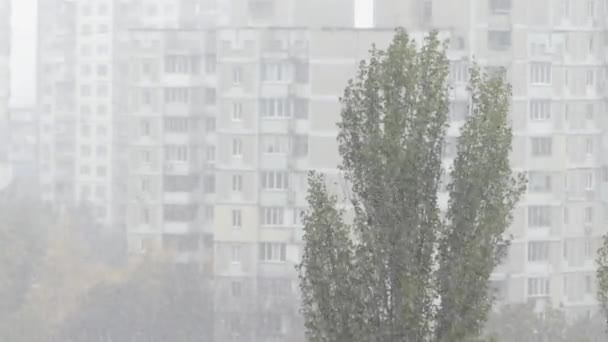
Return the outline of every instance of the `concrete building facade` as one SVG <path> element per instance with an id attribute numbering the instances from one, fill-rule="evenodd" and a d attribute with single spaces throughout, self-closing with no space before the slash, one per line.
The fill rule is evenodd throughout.
<path id="1" fill-rule="evenodd" d="M 514 85 L 511 116 L 514 132 L 512 162 L 515 169 L 527 173 L 529 182 L 527 194 L 517 208 L 510 233 L 514 236 L 508 259 L 495 273 L 495 284 L 501 291 L 501 298 L 508 302 L 532 301 L 562 306 L 573 315 L 590 313 L 596 310 L 595 256 L 608 222 L 606 178 L 606 85 L 606 3 L 601 1 L 503 0 L 474 1 L 410 0 L 400 1 L 376 0 L 375 26 L 390 27 L 400 25 L 409 28 L 433 27 L 448 28 L 453 32 L 452 44 L 467 51 L 462 60 L 454 63 L 453 75 L 461 75 L 460 65 L 470 65 L 472 58 L 487 68 L 505 67 L 507 79 Z"/>
<path id="2" fill-rule="evenodd" d="M 12 172 L 8 163 L 8 134 L 7 130 L 8 120 L 10 89 L 10 63 L 11 29 L 10 25 L 11 21 L 11 0 L 0 0 L 0 142 L 2 146 L 0 146 L 0 189 L 5 186 L 12 176 Z"/>
<path id="3" fill-rule="evenodd" d="M 75 2 L 67 0 L 45 0 L 38 2 L 37 87 L 37 118 L 39 137 L 38 167 L 41 199 L 46 202 L 54 203 L 58 207 L 76 206 L 75 180 L 76 168 L 76 96 L 75 91 L 76 61 Z"/>
<path id="4" fill-rule="evenodd" d="M 444 153 L 446 169 L 454 157 L 457 133 L 468 114 L 466 87 L 469 66 L 474 59 L 491 72 L 503 67 L 513 87 L 512 121 L 514 132 L 512 161 L 515 170 L 528 173 L 529 190 L 517 209 L 510 232 L 514 238 L 508 258 L 492 278 L 501 302 L 531 301 L 561 305 L 574 315 L 595 311 L 594 257 L 608 222 L 608 172 L 606 156 L 606 48 L 605 3 L 600 1 L 506 0 L 375 0 L 375 29 L 354 29 L 354 3 L 349 0 L 216 0 L 43 1 L 44 25 L 40 48 L 41 159 L 51 170 L 45 181 L 51 202 L 88 203 L 103 223 L 127 226 L 130 251 L 136 254 L 156 245 L 177 252 L 179 261 L 197 261 L 213 276 L 216 287 L 214 333 L 218 341 L 302 341 L 302 323 L 298 313 L 296 264 L 301 257 L 302 213 L 306 206 L 306 172 L 313 169 L 327 173 L 338 192 L 346 190 L 336 167 L 340 161 L 336 141 L 342 91 L 373 43 L 382 48 L 389 44 L 396 26 L 404 26 L 420 40 L 424 32 L 436 27 L 450 40 L 451 82 L 454 88 L 450 112 L 451 124 Z M 442 191 L 440 199 L 445 206 L 446 194 Z"/>

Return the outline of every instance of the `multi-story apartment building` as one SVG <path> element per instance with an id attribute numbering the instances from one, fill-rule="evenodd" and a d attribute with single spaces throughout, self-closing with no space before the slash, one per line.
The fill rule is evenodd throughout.
<path id="1" fill-rule="evenodd" d="M 11 171 L 8 162 L 8 151 L 6 147 L 8 142 L 8 134 L 7 130 L 8 118 L 8 113 L 10 90 L 10 51 L 11 29 L 10 25 L 11 19 L 11 0 L 0 0 L 0 146 L 0 174 L 0 188 L 5 186 L 11 176 Z"/>
<path id="2" fill-rule="evenodd" d="M 340 184 L 336 138 L 340 109 L 339 97 L 373 42 L 382 49 L 391 41 L 394 27 L 403 26 L 415 33 L 437 28 L 450 37 L 451 81 L 455 89 L 450 115 L 451 122 L 445 154 L 447 169 L 455 153 L 455 137 L 468 112 L 466 91 L 467 71 L 474 57 L 484 67 L 504 67 L 513 86 L 514 168 L 529 175 L 529 191 L 517 209 L 511 231 L 514 240 L 508 258 L 492 278 L 504 301 L 519 302 L 530 300 L 560 304 L 574 314 L 594 309 L 593 259 L 608 218 L 604 138 L 607 122 L 600 114 L 605 110 L 604 5 L 598 1 L 502 0 L 375 0 L 375 29 L 354 29 L 354 3 L 349 0 L 270 0 L 58 1 L 57 6 L 41 1 L 53 15 L 45 15 L 49 40 L 41 40 L 41 64 L 45 81 L 41 83 L 41 133 L 44 138 L 46 123 L 57 131 L 47 132 L 52 159 L 51 200 L 63 193 L 75 203 L 89 201 L 103 222 L 127 224 L 130 250 L 137 252 L 152 244 L 177 251 L 180 261 L 200 260 L 214 276 L 216 288 L 214 333 L 217 340 L 252 341 L 296 341 L 302 339 L 302 322 L 298 315 L 297 279 L 294 267 L 301 253 L 301 213 L 305 208 L 306 172 L 315 168 Z M 68 17 L 64 28 L 55 18 Z"/>
<path id="3" fill-rule="evenodd" d="M 39 179 L 38 173 L 39 133 L 38 114 L 36 108 L 21 107 L 17 108 L 13 107 L 10 111 L 8 123 L 8 162 L 13 171 L 13 190 L 9 196 L 31 199 L 38 199 L 40 194 L 39 184 L 37 180 Z"/>
<path id="4" fill-rule="evenodd" d="M 46 202 L 52 202 L 58 207 L 74 206 L 76 202 L 75 192 L 76 156 L 76 104 L 75 83 L 76 67 L 75 2 L 67 0 L 43 0 L 38 2 L 37 89 L 38 133 L 39 138 L 38 167 L 41 199 Z"/>
<path id="5" fill-rule="evenodd" d="M 606 92 L 606 6 L 604 1 L 498 0 L 476 1 L 412 0 L 399 1 L 376 0 L 375 15 L 376 25 L 386 27 L 401 25 L 409 28 L 440 27 L 450 28 L 454 33 L 453 41 L 468 52 L 461 61 L 455 62 L 453 72 L 461 76 L 460 66 L 470 65 L 472 58 L 485 67 L 499 66 L 506 68 L 506 76 L 513 86 L 512 121 L 514 132 L 512 161 L 516 170 L 527 172 L 529 180 L 528 191 L 518 208 L 510 231 L 513 240 L 508 259 L 495 275 L 496 285 L 502 289 L 503 299 L 510 302 L 540 301 L 562 306 L 571 314 L 585 314 L 594 310 L 596 289 L 594 273 L 594 260 L 608 221 L 606 182 L 605 140 L 607 124 L 604 116 Z"/>

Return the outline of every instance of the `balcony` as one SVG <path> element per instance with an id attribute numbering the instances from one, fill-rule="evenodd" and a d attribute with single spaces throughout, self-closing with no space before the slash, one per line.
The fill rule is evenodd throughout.
<path id="1" fill-rule="evenodd" d="M 164 192 L 163 197 L 164 203 L 169 204 L 188 204 L 192 203 L 196 201 L 196 195 L 192 192 Z"/>
<path id="2" fill-rule="evenodd" d="M 165 174 L 176 175 L 186 175 L 190 174 L 194 171 L 195 171 L 193 167 L 189 163 L 183 162 L 166 162 L 163 167 L 163 170 Z"/>
<path id="3" fill-rule="evenodd" d="M 276 119 L 261 119 L 259 129 L 261 134 L 279 134 L 281 135 L 288 134 L 291 120 L 287 118 L 280 118 Z"/>
<path id="4" fill-rule="evenodd" d="M 171 221 L 167 222 L 167 221 L 163 223 L 163 232 L 167 234 L 188 234 L 195 230 L 195 226 L 194 222 L 179 222 Z"/>

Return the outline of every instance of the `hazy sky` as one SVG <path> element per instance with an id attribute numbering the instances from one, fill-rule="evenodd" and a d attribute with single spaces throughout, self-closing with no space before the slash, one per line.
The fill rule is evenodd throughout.
<path id="1" fill-rule="evenodd" d="M 359 27 L 371 27 L 373 24 L 373 0 L 356 0 L 357 5 L 356 26 Z"/>
<path id="2" fill-rule="evenodd" d="M 36 58 L 36 0 L 12 0 L 12 15 L 11 24 L 12 28 L 11 63 L 11 105 L 16 106 L 26 106 L 35 104 Z"/>
<path id="3" fill-rule="evenodd" d="M 12 44 L 11 49 L 12 53 L 11 60 L 12 65 L 11 70 L 11 104 L 14 106 L 25 106 L 35 104 L 36 90 L 35 84 L 36 80 L 36 15 L 37 0 L 12 0 Z M 356 26 L 360 27 L 371 27 L 373 24 L 373 0 L 355 0 L 357 4 Z"/>

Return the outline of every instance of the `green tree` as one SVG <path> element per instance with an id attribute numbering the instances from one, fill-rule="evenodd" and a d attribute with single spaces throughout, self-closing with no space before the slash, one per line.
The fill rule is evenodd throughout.
<path id="1" fill-rule="evenodd" d="M 4 266 L 0 271 L 3 308 L 0 320 L 0 340 L 24 342 L 29 341 L 49 341 L 65 319 L 74 309 L 84 293 L 100 279 L 110 275 L 109 270 L 89 255 L 86 244 L 78 238 L 77 229 L 70 217 L 58 217 L 37 203 L 28 201 L 0 202 L 0 208 L 4 222 L 0 225 L 3 247 L 0 253 Z"/>
<path id="2" fill-rule="evenodd" d="M 597 342 L 606 341 L 608 337 L 597 315 L 590 317 L 583 317 L 569 320 L 562 311 L 549 306 L 545 310 L 542 315 L 535 312 L 532 304 L 513 304 L 502 306 L 499 311 L 490 314 L 486 327 L 486 335 L 494 338 L 495 342 L 509 342 L 513 341 L 530 342 Z"/>
<path id="3" fill-rule="evenodd" d="M 0 321 L 20 308 L 32 283 L 40 263 L 44 256 L 45 250 L 47 231 L 46 227 L 50 224 L 50 215 L 37 203 L 26 201 L 10 201 L 3 198 L 0 202 L 0 240 L 1 244 L 0 249 L 0 298 Z"/>
<path id="4" fill-rule="evenodd" d="M 154 256 L 146 259 L 125 274 L 127 276 L 111 281 L 100 282 L 86 294 L 79 306 L 63 324 L 59 340 L 80 341 L 191 341 L 211 341 L 213 334 L 211 314 L 213 308 L 208 281 L 195 264 L 177 264 L 170 258 Z"/>
<path id="5" fill-rule="evenodd" d="M 312 173 L 309 179 L 309 209 L 304 217 L 304 251 L 300 271 L 303 309 L 309 341 L 461 341 L 478 336 L 492 301 L 487 290 L 489 273 L 504 254 L 506 243 L 502 237 L 511 217 L 511 212 L 523 188 L 522 182 L 512 177 L 507 157 L 511 147 L 511 133 L 506 121 L 511 90 L 501 78 L 489 77 L 473 69 L 471 87 L 472 113 L 458 142 L 458 156 L 452 171 L 451 198 L 446 222 L 441 221 L 437 197 L 442 169 L 442 149 L 444 145 L 449 101 L 449 63 L 437 33 L 429 34 L 421 49 L 402 29 L 398 31 L 392 43 L 385 52 L 372 47 L 370 61 L 361 63 L 356 79 L 349 82 L 342 99 L 343 107 L 338 138 L 343 172 L 352 189 L 353 223 L 346 223 L 335 196 L 330 195 L 323 176 Z M 448 317 L 459 317 L 454 324 Z M 472 270 L 462 264 L 475 265 Z M 449 288 L 449 280 L 456 286 Z M 464 305 L 468 300 L 472 307 Z"/>
<path id="6" fill-rule="evenodd" d="M 515 178 L 509 164 L 509 154 L 511 150 L 512 133 L 507 118 L 512 89 L 500 77 L 484 78 L 477 68 L 472 68 L 469 88 L 471 96 L 471 115 L 461 132 L 458 142 L 458 153 L 451 172 L 452 181 L 448 187 L 450 197 L 447 214 L 445 230 L 440 238 L 438 279 L 441 302 L 438 313 L 437 337 L 439 341 L 461 341 L 471 336 L 471 332 L 481 331 L 494 299 L 489 295 L 488 280 L 494 268 L 499 264 L 506 254 L 508 242 L 503 236 L 512 218 L 512 211 L 524 189 L 525 179 Z"/>
<path id="7" fill-rule="evenodd" d="M 608 235 L 606 235 L 603 240 L 603 243 L 601 247 L 598 252 L 597 263 L 597 271 L 596 275 L 598 288 L 597 297 L 601 307 L 601 309 L 604 314 L 608 323 Z"/>

